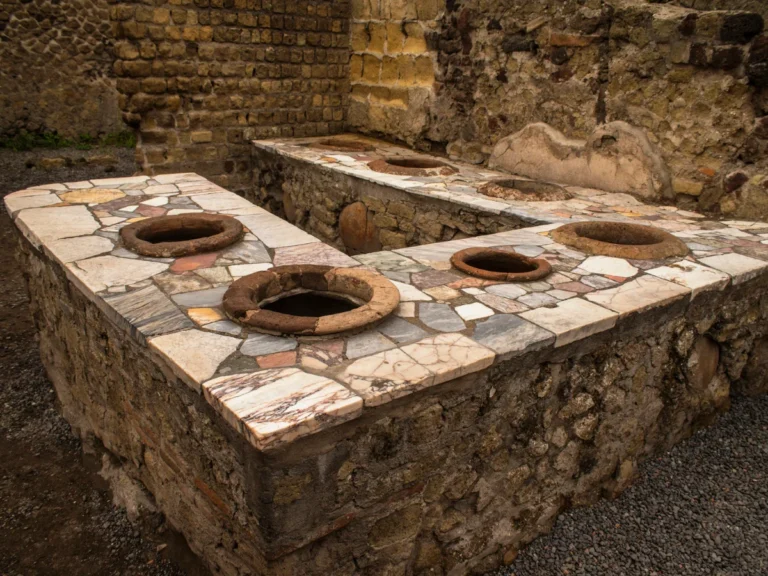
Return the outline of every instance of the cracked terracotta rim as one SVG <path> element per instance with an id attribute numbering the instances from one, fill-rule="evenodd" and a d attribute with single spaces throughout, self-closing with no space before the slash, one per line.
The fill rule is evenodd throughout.
<path id="1" fill-rule="evenodd" d="M 370 162 L 368 166 L 371 170 L 382 173 L 397 175 L 426 177 L 433 176 L 447 176 L 457 173 L 458 169 L 440 160 L 431 158 L 415 157 L 410 157 L 406 158 L 393 158 L 381 159 Z"/>
<path id="2" fill-rule="evenodd" d="M 649 226 L 619 222 L 590 221 L 568 224 L 556 229 L 552 233 L 552 238 L 559 243 L 578 249 L 589 254 L 641 260 L 656 260 L 675 256 L 679 257 L 686 256 L 690 251 L 683 241 L 666 231 Z"/>
<path id="3" fill-rule="evenodd" d="M 171 216 L 160 216 L 145 219 L 126 226 L 120 229 L 120 234 L 123 244 L 127 249 L 144 256 L 166 258 L 188 256 L 220 250 L 241 240 L 244 235 L 244 228 L 238 220 L 230 216 L 209 214 L 183 214 Z"/>
<path id="4" fill-rule="evenodd" d="M 513 179 L 501 179 L 488 182 L 480 187 L 478 191 L 486 196 L 515 201 L 531 202 L 562 201 L 573 199 L 572 195 L 559 185 L 531 180 Z"/>
<path id="5" fill-rule="evenodd" d="M 363 142 L 350 139 L 340 138 L 330 138 L 327 139 L 307 144 L 306 146 L 310 148 L 330 151 L 345 152 L 367 152 L 372 151 L 376 148 Z"/>
<path id="6" fill-rule="evenodd" d="M 451 258 L 452 265 L 457 269 L 472 276 L 484 279 L 508 282 L 527 282 L 539 280 L 550 274 L 552 270 L 550 263 L 543 259 L 530 258 L 515 252 L 498 249 L 477 247 L 465 249 L 453 254 Z"/>
<path id="7" fill-rule="evenodd" d="M 224 295 L 223 306 L 228 316 L 234 320 L 258 331 L 273 334 L 284 334 L 320 336 L 350 332 L 365 328 L 378 322 L 395 310 L 400 300 L 399 290 L 385 277 L 366 270 L 313 265 L 293 265 L 277 267 L 241 278 L 233 283 Z M 261 308 L 277 299 L 307 292 L 311 292 L 360 303 L 360 307 L 349 311 L 321 316 L 298 316 Z"/>

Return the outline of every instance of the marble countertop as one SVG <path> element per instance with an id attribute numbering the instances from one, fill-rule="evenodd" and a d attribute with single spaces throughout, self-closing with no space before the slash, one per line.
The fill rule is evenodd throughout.
<path id="1" fill-rule="evenodd" d="M 684 229 L 676 221 L 704 219 L 702 215 L 672 206 L 648 205 L 628 194 L 613 193 L 573 186 L 561 186 L 574 197 L 563 201 L 531 202 L 518 201 L 486 196 L 477 190 L 491 180 L 504 179 L 530 180 L 527 178 L 443 158 L 437 158 L 458 169 L 456 173 L 445 176 L 402 176 L 377 172 L 368 168 L 368 163 L 375 160 L 394 158 L 436 158 L 430 155 L 383 141 L 354 134 L 342 134 L 333 138 L 349 138 L 369 145 L 373 150 L 365 152 L 347 152 L 341 153 L 309 147 L 305 144 L 327 140 L 329 137 L 279 139 L 252 141 L 254 147 L 287 158 L 308 163 L 323 169 L 396 189 L 412 195 L 434 198 L 469 207 L 479 212 L 496 215 L 503 214 L 515 217 L 532 225 L 581 220 L 604 219 L 623 221 L 652 220 L 656 226 L 672 232 Z"/>
<path id="2" fill-rule="evenodd" d="M 716 222 L 669 207 L 647 207 L 634 200 L 626 206 L 616 203 L 626 195 L 584 191 L 596 207 L 598 199 L 610 199 L 609 206 L 635 215 L 613 214 L 670 230 L 692 248 L 688 258 L 651 262 L 587 255 L 554 242 L 548 235 L 562 220 L 536 227 L 431 245 L 350 257 L 247 201 L 193 173 L 94 180 L 34 187 L 5 196 L 5 205 L 23 236 L 61 266 L 73 283 L 115 322 L 160 357 L 186 384 L 199 393 L 259 450 L 270 450 L 354 418 L 392 400 L 536 350 L 560 347 L 612 328 L 622 317 L 712 290 L 722 290 L 768 272 L 768 223 L 735 221 Z M 221 307 L 222 296 L 233 279 L 275 266 L 319 261 L 335 266 L 363 266 L 388 276 L 400 290 L 401 302 L 395 313 L 378 326 L 356 335 L 315 341 L 253 333 L 226 318 Z M 141 218 L 194 212 L 227 214 L 238 218 L 249 231 L 242 242 L 215 253 L 172 259 L 144 258 L 122 248 L 117 240 L 120 227 Z M 507 284 L 478 280 L 451 269 L 449 258 L 455 251 L 472 246 L 501 246 L 550 261 L 555 271 L 542 282 Z"/>

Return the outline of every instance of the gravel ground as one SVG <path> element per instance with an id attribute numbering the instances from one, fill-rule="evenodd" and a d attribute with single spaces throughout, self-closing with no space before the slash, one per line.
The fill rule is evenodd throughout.
<path id="1" fill-rule="evenodd" d="M 0 293 L 0 576 L 41 576 L 46 575 L 89 576 L 115 575 L 138 576 L 203 576 L 208 574 L 180 537 L 162 525 L 159 529 L 139 529 L 130 523 L 122 510 L 114 507 L 106 484 L 97 474 L 98 462 L 83 455 L 80 445 L 55 407 L 55 395 L 41 365 L 27 306 L 27 296 L 21 273 L 13 259 L 12 224 L 3 208 L 0 212 L 0 267 L 3 283 Z M 76 162 L 85 153 L 75 150 L 18 153 L 0 149 L 0 195 L 30 186 L 46 183 L 133 174 L 136 170 L 131 149 L 101 150 L 92 152 L 114 154 L 118 162 L 108 169 Z M 72 158 L 73 166 L 49 170 L 26 167 L 40 156 Z"/>
<path id="2" fill-rule="evenodd" d="M 602 501 L 594 507 L 573 510 L 561 516 L 551 534 L 535 541 L 522 551 L 513 565 L 494 574 L 501 576 L 609 575 L 614 576 L 755 576 L 768 574 L 768 396 L 755 399 L 733 398 L 732 411 L 722 417 L 714 427 L 701 431 L 668 453 L 642 465 L 637 482 L 615 501 Z"/>
<path id="3" fill-rule="evenodd" d="M 669 453 L 643 465 L 637 483 L 617 500 L 562 514 L 551 534 L 539 539 L 522 551 L 513 565 L 487 576 L 552 576 L 575 575 L 614 576 L 768 576 L 768 398 L 734 399 L 733 408 L 715 427 L 703 431 Z M 0 268 L 4 282 L 0 297 L 0 540 L 0 576 L 36 576 L 49 575 L 204 576 L 208 574 L 178 536 L 163 526 L 158 530 L 133 527 L 122 511 L 113 507 L 107 488 L 96 473 L 97 464 L 84 457 L 66 422 L 56 412 L 54 394 L 41 366 L 26 305 L 26 294 L 21 275 L 12 257 L 11 224 L 3 210 L 0 216 Z M 0 194 L 37 184 L 132 174 L 135 170 L 132 150 L 112 150 L 119 162 L 111 169 L 80 164 L 48 171 L 26 167 L 41 156 L 83 156 L 80 151 L 11 152 L 0 149 Z"/>

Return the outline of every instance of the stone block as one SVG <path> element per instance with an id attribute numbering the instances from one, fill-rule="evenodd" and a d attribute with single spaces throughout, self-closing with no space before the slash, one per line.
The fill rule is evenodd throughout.
<path id="1" fill-rule="evenodd" d="M 489 166 L 536 179 L 618 192 L 626 192 L 646 199 L 657 200 L 674 197 L 670 174 L 659 149 L 649 141 L 644 132 L 623 122 L 616 121 L 604 125 L 594 131 L 587 140 L 569 139 L 560 132 L 543 123 L 532 124 L 517 133 L 502 139 L 497 143 L 489 160 Z"/>
<path id="2" fill-rule="evenodd" d="M 365 54 L 363 57 L 363 72 L 362 79 L 367 82 L 377 84 L 379 81 L 381 69 L 381 59 L 369 54 Z"/>

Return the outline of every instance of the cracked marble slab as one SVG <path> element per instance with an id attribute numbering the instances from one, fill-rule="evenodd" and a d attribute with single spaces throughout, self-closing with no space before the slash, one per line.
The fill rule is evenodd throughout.
<path id="1" fill-rule="evenodd" d="M 221 363 L 237 350 L 241 343 L 241 339 L 196 329 L 191 329 L 151 338 L 149 342 L 151 347 L 170 362 L 171 368 L 189 384 L 194 390 L 199 391 L 202 383 L 213 376 Z"/>
<path id="2" fill-rule="evenodd" d="M 555 347 L 560 347 L 595 334 L 614 328 L 619 314 L 579 298 L 562 301 L 552 308 L 540 308 L 521 313 L 519 316 L 555 334 L 556 338 Z"/>
<path id="3" fill-rule="evenodd" d="M 497 355 L 497 361 L 503 361 L 526 353 L 544 348 L 554 344 L 556 338 L 553 333 L 512 314 L 497 314 L 482 322 L 478 322 L 472 336 L 473 340 L 495 351 Z"/>
<path id="4" fill-rule="evenodd" d="M 35 208 L 20 211 L 16 219 L 17 224 L 28 239 L 36 246 L 56 240 L 73 237 L 89 235 L 99 229 L 100 225 L 85 205 Z"/>
<path id="5" fill-rule="evenodd" d="M 640 312 L 668 304 L 685 297 L 691 293 L 690 289 L 675 283 L 664 280 L 654 276 L 644 275 L 614 288 L 605 289 L 585 295 L 587 300 L 619 313 L 620 317 L 624 317 L 631 313 Z"/>
<path id="6" fill-rule="evenodd" d="M 96 293 L 112 287 L 129 285 L 152 277 L 163 272 L 168 268 L 168 264 L 135 259 L 121 258 L 109 255 L 96 257 L 67 264 L 68 270 L 90 290 Z"/>
<path id="7" fill-rule="evenodd" d="M 350 387 L 353 391 L 361 396 L 366 406 L 376 406 L 386 403 L 420 389 L 430 386 L 434 380 L 434 374 L 421 365 L 410 356 L 399 349 L 392 349 L 356 360 L 336 373 L 336 378 Z"/>
<path id="8" fill-rule="evenodd" d="M 705 291 L 719 291 L 726 287 L 730 281 L 730 277 L 725 273 L 692 261 L 684 260 L 673 264 L 648 270 L 647 274 L 684 286 L 692 291 L 692 298 Z"/>
<path id="9" fill-rule="evenodd" d="M 739 254 L 731 253 L 700 258 L 699 262 L 705 265 L 730 275 L 732 279 L 732 283 L 736 285 L 754 278 L 768 269 L 768 263 L 764 262 L 760 260 Z"/>
<path id="10" fill-rule="evenodd" d="M 228 422 L 248 437 L 256 448 L 263 450 L 285 443 L 359 416 L 364 403 L 361 398 L 333 380 L 305 372 L 295 368 L 283 368 L 222 377 L 204 383 L 204 392 L 209 401 L 222 412 Z"/>
<path id="11" fill-rule="evenodd" d="M 433 386 L 475 372 L 482 370 L 493 364 L 495 356 L 494 352 L 461 334 L 450 333 L 430 337 L 413 344 L 405 346 L 401 349 L 419 364 L 434 374 Z"/>

